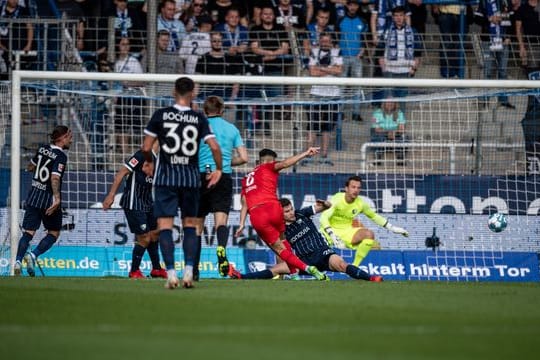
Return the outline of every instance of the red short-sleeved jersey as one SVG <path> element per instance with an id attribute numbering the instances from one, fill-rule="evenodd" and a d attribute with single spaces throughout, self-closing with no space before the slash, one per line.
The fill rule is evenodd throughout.
<path id="1" fill-rule="evenodd" d="M 275 170 L 275 162 L 272 162 L 259 165 L 251 172 L 246 175 L 242 180 L 242 195 L 244 195 L 249 209 L 254 208 L 252 207 L 270 202 L 278 202 L 277 193 L 277 187 L 279 172 Z"/>

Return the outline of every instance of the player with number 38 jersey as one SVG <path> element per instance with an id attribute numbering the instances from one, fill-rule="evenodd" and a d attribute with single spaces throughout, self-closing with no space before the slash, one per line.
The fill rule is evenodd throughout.
<path id="1" fill-rule="evenodd" d="M 211 131 L 206 117 L 201 113 L 195 111 L 188 107 L 176 104 L 173 106 L 157 110 L 153 115 L 144 133 L 158 139 L 161 148 L 156 166 L 154 181 L 155 186 L 171 186 L 196 188 L 200 187 L 200 175 L 198 167 L 198 157 L 199 143 L 215 136 Z"/>
<path id="2" fill-rule="evenodd" d="M 166 288 L 173 289 L 179 286 L 179 281 L 175 270 L 174 255 L 174 244 L 172 236 L 173 220 L 180 207 L 184 236 L 183 245 L 185 265 L 182 283 L 183 287 L 189 288 L 193 286 L 193 268 L 196 259 L 197 245 L 196 227 L 199 202 L 199 190 L 201 183 L 198 162 L 199 143 L 203 140 L 210 148 L 216 167 L 208 177 L 208 187 L 212 187 L 220 180 L 222 172 L 222 154 L 218 143 L 210 129 L 208 121 L 204 115 L 191 109 L 190 107 L 194 94 L 195 85 L 192 79 L 185 77 L 176 79 L 174 93 L 176 102 L 174 106 L 156 110 L 146 128 L 142 150 L 147 161 L 151 161 L 151 151 L 155 142 L 159 141 L 160 149 L 153 179 L 154 193 L 154 214 L 157 218 L 159 233 L 159 241 L 167 271 L 167 279 Z"/>

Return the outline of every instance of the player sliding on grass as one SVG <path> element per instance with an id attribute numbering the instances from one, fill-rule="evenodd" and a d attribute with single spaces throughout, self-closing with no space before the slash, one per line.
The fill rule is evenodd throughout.
<path id="1" fill-rule="evenodd" d="M 290 200 L 283 198 L 280 200 L 286 225 L 285 236 L 290 243 L 296 254 L 302 261 L 314 265 L 320 270 L 345 273 L 355 279 L 378 282 L 382 281 L 382 277 L 377 275 L 370 276 L 368 273 L 355 266 L 349 264 L 340 256 L 335 253 L 328 245 L 325 239 L 317 229 L 311 218 L 313 215 L 331 207 L 331 203 L 327 201 L 317 200 L 315 205 L 295 211 Z M 277 275 L 291 273 L 286 263 L 280 263 L 269 269 L 253 273 L 241 274 L 233 268 L 229 273 L 230 277 L 240 279 L 270 279 Z"/>
<path id="2" fill-rule="evenodd" d="M 113 203 L 115 195 L 125 177 L 126 180 L 123 193 L 120 201 L 120 205 L 124 211 L 130 230 L 135 236 L 135 244 L 132 253 L 132 257 L 131 268 L 129 274 L 129 278 L 145 278 L 144 274 L 140 271 L 140 265 L 145 251 L 147 250 L 152 263 L 151 277 L 156 277 L 167 278 L 167 272 L 161 268 L 158 247 L 158 242 L 157 221 L 153 214 L 152 185 L 155 156 L 152 162 L 145 161 L 143 154 L 140 150 L 133 154 L 117 172 L 108 194 L 103 201 L 103 209 L 106 210 L 110 209 Z"/>
<path id="3" fill-rule="evenodd" d="M 35 266 L 38 256 L 49 250 L 58 239 L 62 225 L 61 194 L 62 179 L 67 165 L 67 154 L 63 151 L 69 149 L 72 141 L 72 132 L 67 126 L 59 125 L 54 128 L 51 136 L 51 144 L 40 146 L 28 167 L 28 171 L 33 171 L 32 186 L 26 200 L 26 209 L 22 225 L 23 235 L 19 241 L 13 273 L 17 276 L 21 275 L 23 256 L 27 265 L 27 272 L 29 276 L 35 276 Z M 48 233 L 31 252 L 26 253 L 30 242 L 42 223 Z"/>
<path id="4" fill-rule="evenodd" d="M 366 256 L 375 243 L 375 237 L 373 231 L 366 228 L 360 223 L 360 227 L 352 226 L 356 216 L 362 213 L 379 226 L 384 227 L 393 232 L 408 237 L 409 235 L 408 231 L 402 228 L 390 224 L 387 219 L 377 213 L 365 202 L 359 197 L 362 181 L 359 176 L 350 176 L 345 185 L 345 192 L 336 193 L 331 199 L 332 206 L 321 214 L 320 220 L 322 232 L 332 246 L 343 249 L 356 249 L 353 265 L 358 266 Z"/>
<path id="5" fill-rule="evenodd" d="M 293 273 L 302 270 L 314 276 L 319 280 L 328 280 L 325 274 L 320 272 L 315 266 L 308 266 L 293 253 L 288 242 L 284 241 L 285 223 L 283 217 L 282 209 L 276 194 L 279 171 L 292 166 L 305 158 L 315 155 L 319 152 L 319 148 L 310 147 L 307 151 L 288 158 L 282 161 L 276 161 L 277 154 L 269 149 L 262 149 L 259 153 L 259 165 L 242 179 L 242 207 L 240 217 L 240 226 L 234 236 L 239 236 L 244 229 L 246 218 L 249 211 L 251 224 L 260 237 L 289 267 Z"/>

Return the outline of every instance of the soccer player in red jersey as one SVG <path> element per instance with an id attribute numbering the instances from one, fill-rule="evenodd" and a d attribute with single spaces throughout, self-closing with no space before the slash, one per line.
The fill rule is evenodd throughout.
<path id="1" fill-rule="evenodd" d="M 292 251 L 290 245 L 286 242 L 284 234 L 285 230 L 285 223 L 283 215 L 283 211 L 277 196 L 277 190 L 279 171 L 292 166 L 305 158 L 310 157 L 319 153 L 319 147 L 312 147 L 304 152 L 293 156 L 281 161 L 276 161 L 277 155 L 272 149 L 262 149 L 259 153 L 259 164 L 242 179 L 242 206 L 240 218 L 240 226 L 235 235 L 239 236 L 243 231 L 247 215 L 249 212 L 251 224 L 261 238 L 290 268 L 303 270 L 320 280 L 328 280 L 325 274 L 320 272 L 315 266 L 309 266 L 299 259 Z"/>

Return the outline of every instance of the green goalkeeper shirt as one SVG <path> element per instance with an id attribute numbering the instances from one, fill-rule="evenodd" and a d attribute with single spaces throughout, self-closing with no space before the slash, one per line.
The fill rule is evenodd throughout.
<path id="1" fill-rule="evenodd" d="M 347 203 L 345 199 L 345 193 L 341 192 L 335 194 L 331 199 L 332 207 L 321 213 L 320 222 L 322 229 L 329 227 L 340 229 L 351 228 L 353 219 L 358 215 L 362 213 L 379 226 L 384 227 L 387 222 L 386 218 L 376 213 L 365 201 L 358 197 L 351 203 Z"/>

